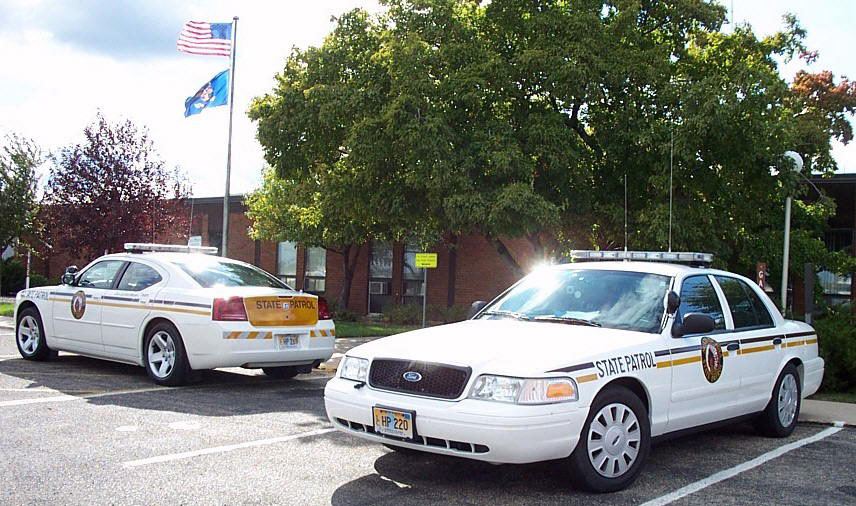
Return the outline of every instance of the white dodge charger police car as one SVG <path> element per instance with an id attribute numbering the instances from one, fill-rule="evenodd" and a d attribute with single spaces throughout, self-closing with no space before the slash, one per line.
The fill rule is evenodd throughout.
<path id="1" fill-rule="evenodd" d="M 157 384 L 178 385 L 187 381 L 193 370 L 229 367 L 262 368 L 266 374 L 280 378 L 290 378 L 330 358 L 334 348 L 335 328 L 325 300 L 314 295 L 296 291 L 266 272 L 250 264 L 192 251 L 216 252 L 216 248 L 192 248 L 181 246 L 128 243 L 125 253 L 102 256 L 79 271 L 72 266 L 67 270 L 61 286 L 40 287 L 18 292 L 15 305 L 16 342 L 23 359 L 44 360 L 54 357 L 59 350 L 143 366 Z"/>
<path id="2" fill-rule="evenodd" d="M 473 304 L 478 312 L 468 321 L 404 333 L 358 346 L 345 354 L 336 376 L 325 387 L 326 412 L 337 429 L 406 452 L 422 451 L 501 463 L 524 463 L 563 458 L 576 485 L 596 491 L 614 491 L 626 487 L 636 478 L 653 438 L 725 421 L 751 417 L 763 433 L 779 437 L 790 435 L 797 421 L 801 399 L 819 389 L 824 369 L 813 328 L 801 322 L 785 320 L 764 292 L 748 279 L 732 273 L 704 268 L 711 255 L 698 253 L 604 252 L 574 252 L 576 259 L 613 258 L 644 261 L 578 262 L 539 270 L 526 277 L 488 304 Z M 692 265 L 665 263 L 661 260 L 686 260 Z"/>

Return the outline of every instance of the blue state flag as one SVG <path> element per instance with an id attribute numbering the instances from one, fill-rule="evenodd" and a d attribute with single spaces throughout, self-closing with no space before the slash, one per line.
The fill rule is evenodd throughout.
<path id="1" fill-rule="evenodd" d="M 185 102 L 185 111 L 184 116 L 187 117 L 191 115 L 200 113 L 205 108 L 228 104 L 229 70 L 227 69 L 216 75 L 212 80 L 201 87 L 193 96 L 188 98 Z"/>

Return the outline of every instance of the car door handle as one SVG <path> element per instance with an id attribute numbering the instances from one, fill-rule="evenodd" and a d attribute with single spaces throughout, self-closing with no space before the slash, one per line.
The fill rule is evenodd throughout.
<path id="1" fill-rule="evenodd" d="M 735 351 L 739 349 L 740 345 L 737 343 L 732 343 L 727 346 L 727 350 L 730 351 Z"/>
<path id="2" fill-rule="evenodd" d="M 773 340 L 773 344 L 776 345 L 780 345 L 782 343 L 782 339 L 780 338 L 776 338 Z"/>

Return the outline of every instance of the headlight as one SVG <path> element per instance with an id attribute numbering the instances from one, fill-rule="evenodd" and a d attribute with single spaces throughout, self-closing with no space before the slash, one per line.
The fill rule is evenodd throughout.
<path id="1" fill-rule="evenodd" d="M 576 401 L 578 397 L 576 382 L 572 379 L 564 377 L 554 378 L 519 378 L 489 375 L 482 375 L 477 378 L 468 397 L 476 399 L 522 404 L 544 404 L 571 401 Z"/>
<path id="2" fill-rule="evenodd" d="M 369 362 L 367 359 L 345 356 L 342 361 L 340 368 L 341 372 L 340 377 L 346 379 L 362 382 L 366 382 L 367 380 L 368 366 Z"/>

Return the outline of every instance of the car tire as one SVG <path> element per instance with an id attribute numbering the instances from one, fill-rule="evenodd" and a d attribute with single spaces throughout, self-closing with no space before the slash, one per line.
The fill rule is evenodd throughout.
<path id="1" fill-rule="evenodd" d="M 756 420 L 755 426 L 762 435 L 780 438 L 789 436 L 794 430 L 798 420 L 801 403 L 801 384 L 798 370 L 794 365 L 789 363 L 783 369 L 774 385 L 770 400 L 765 409 Z"/>
<path id="2" fill-rule="evenodd" d="M 151 327 L 145 336 L 143 352 L 144 364 L 149 377 L 157 384 L 168 386 L 178 386 L 186 384 L 190 372 L 190 368 L 182 338 L 174 325 L 167 322 L 160 322 Z"/>
<path id="3" fill-rule="evenodd" d="M 624 489 L 635 480 L 650 449 L 650 425 L 647 410 L 639 397 L 627 388 L 620 386 L 612 386 L 599 393 L 590 408 L 576 448 L 568 458 L 571 481 L 578 487 L 595 492 L 612 492 Z"/>
<path id="4" fill-rule="evenodd" d="M 25 360 L 44 361 L 57 357 L 57 353 L 47 346 L 46 337 L 41 317 L 39 311 L 34 307 L 29 307 L 20 312 L 16 326 L 16 344 L 21 355 Z"/>
<path id="5" fill-rule="evenodd" d="M 422 455 L 426 452 L 410 448 L 397 446 L 385 443 L 383 443 L 383 446 L 390 450 L 403 455 L 414 456 Z"/>
<path id="6" fill-rule="evenodd" d="M 263 372 L 268 376 L 272 378 L 281 379 L 290 379 L 295 377 L 299 372 L 297 367 L 291 366 L 282 366 L 278 367 L 266 367 L 262 368 Z"/>

